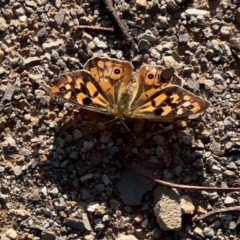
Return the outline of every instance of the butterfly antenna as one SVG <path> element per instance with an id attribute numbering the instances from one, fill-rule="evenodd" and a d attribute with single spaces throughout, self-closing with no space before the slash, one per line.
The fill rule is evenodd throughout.
<path id="1" fill-rule="evenodd" d="M 104 125 L 110 123 L 114 123 L 112 122 L 116 121 L 115 117 L 114 119 L 112 119 L 103 123 L 98 123 L 98 125 Z"/>
<path id="2" fill-rule="evenodd" d="M 135 140 L 136 138 L 134 135 L 125 123 L 123 119 L 119 119 L 119 120 L 124 126 L 132 136 Z"/>
<path id="3" fill-rule="evenodd" d="M 136 138 L 134 135 L 125 123 L 124 120 L 125 119 L 121 119 L 115 118 L 113 119 L 112 119 L 103 123 L 98 123 L 98 125 L 104 125 L 110 123 L 112 124 L 113 122 L 118 121 L 122 124 L 123 124 L 123 125 L 128 131 L 135 140 Z"/>

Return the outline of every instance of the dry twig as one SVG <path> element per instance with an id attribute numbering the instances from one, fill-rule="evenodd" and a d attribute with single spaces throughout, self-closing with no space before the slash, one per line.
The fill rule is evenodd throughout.
<path id="1" fill-rule="evenodd" d="M 211 187 L 193 186 L 178 184 L 176 184 L 153 178 L 149 176 L 145 175 L 138 171 L 129 164 L 128 164 L 126 160 L 121 157 L 121 162 L 130 170 L 136 174 L 147 179 L 155 182 L 161 185 L 173 188 L 182 189 L 192 191 L 210 191 L 223 192 L 227 192 L 240 191 L 240 188 L 225 188 Z"/>
<path id="2" fill-rule="evenodd" d="M 208 217 L 214 214 L 216 214 L 228 212 L 233 211 L 233 212 L 236 211 L 240 211 L 240 206 L 236 206 L 232 207 L 224 208 L 214 210 L 200 216 L 197 216 L 193 217 L 194 222 L 195 221 L 198 221 Z"/>
<path id="3" fill-rule="evenodd" d="M 102 31 L 108 31 L 113 32 L 114 30 L 114 28 L 110 28 L 98 26 L 94 26 L 82 25 L 76 25 L 78 26 L 74 26 L 73 25 L 72 30 L 87 30 Z"/>
<path id="4" fill-rule="evenodd" d="M 116 11 L 113 6 L 112 0 L 103 0 L 103 1 L 105 4 L 108 11 L 109 11 L 113 18 L 116 22 L 119 27 L 124 35 L 126 39 L 128 44 L 132 44 L 131 43 L 133 39 L 131 35 L 129 33 L 127 28 L 123 22 L 118 15 Z"/>

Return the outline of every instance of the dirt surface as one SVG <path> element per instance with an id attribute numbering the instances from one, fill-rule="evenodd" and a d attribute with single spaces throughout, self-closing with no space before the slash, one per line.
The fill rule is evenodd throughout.
<path id="1" fill-rule="evenodd" d="M 123 159 L 137 171 L 149 176 L 180 184 L 219 187 L 239 187 L 240 151 L 240 139 L 239 122 L 240 108 L 239 81 L 240 36 L 238 32 L 240 21 L 240 2 L 236 0 L 227 1 L 139 0 L 113 2 L 96 0 L 88 1 L 41 0 L 33 1 L 0 1 L 0 159 L 0 230 L 1 240 L 14 239 L 39 239 L 43 240 L 60 239 L 132 239 L 240 239 L 239 230 L 239 192 L 194 191 L 178 190 L 163 187 L 130 171 L 123 163 Z M 137 139 L 134 139 L 123 125 L 116 122 L 107 123 L 111 117 L 84 110 L 58 99 L 52 99 L 38 84 L 42 82 L 49 86 L 56 84 L 59 73 L 81 69 L 87 60 L 95 56 L 104 56 L 131 61 L 137 71 L 144 62 L 173 66 L 178 74 L 184 81 L 184 88 L 210 101 L 211 105 L 203 115 L 194 119 L 182 119 L 167 123 L 128 119 L 125 123 Z M 200 220 L 196 218 L 206 213 L 210 215 Z M 120 23 L 114 19 L 114 14 L 120 17 Z M 218 210 L 217 214 L 211 214 L 214 210 Z M 98 29 L 99 26 L 107 29 Z"/>

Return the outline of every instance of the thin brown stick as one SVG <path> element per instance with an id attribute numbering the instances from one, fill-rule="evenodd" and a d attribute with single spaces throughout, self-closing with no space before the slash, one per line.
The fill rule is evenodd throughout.
<path id="1" fill-rule="evenodd" d="M 73 26 L 72 30 L 88 30 L 103 31 L 109 31 L 113 32 L 114 30 L 113 26 L 112 28 L 103 27 L 99 26 L 95 26 L 81 25 L 76 25 L 78 26 Z"/>
<path id="2" fill-rule="evenodd" d="M 224 208 L 214 210 L 200 216 L 197 216 L 193 217 L 194 222 L 195 221 L 198 221 L 208 217 L 214 214 L 216 214 L 228 212 L 233 211 L 233 212 L 236 211 L 240 211 L 240 206 L 236 206 L 232 207 Z"/>
<path id="3" fill-rule="evenodd" d="M 227 188 L 209 187 L 193 186 L 178 184 L 176 184 L 164 181 L 159 179 L 155 179 L 149 176 L 143 174 L 138 171 L 129 164 L 127 163 L 125 159 L 121 158 L 122 163 L 130 170 L 136 174 L 147 179 L 155 182 L 161 185 L 166 186 L 172 188 L 182 189 L 192 191 L 203 191 L 203 190 L 207 191 L 226 192 L 240 191 L 240 188 Z"/>
<path id="4" fill-rule="evenodd" d="M 103 1 L 105 4 L 107 9 L 110 13 L 124 35 L 126 39 L 128 44 L 132 44 L 131 43 L 133 39 L 131 35 L 129 33 L 127 28 L 123 22 L 118 15 L 115 9 L 114 8 L 112 0 L 103 0 Z"/>

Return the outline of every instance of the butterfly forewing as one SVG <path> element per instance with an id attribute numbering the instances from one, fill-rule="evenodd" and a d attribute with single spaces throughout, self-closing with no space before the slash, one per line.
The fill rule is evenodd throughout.
<path id="1" fill-rule="evenodd" d="M 54 87 L 50 88 L 50 91 L 53 95 L 61 98 L 76 105 L 78 105 L 83 108 L 107 114 L 111 114 L 111 107 L 108 101 L 104 96 L 104 94 L 102 90 L 96 81 L 90 73 L 84 70 L 79 71 L 68 72 L 60 75 L 58 84 Z"/>
<path id="2" fill-rule="evenodd" d="M 182 86 L 182 82 L 181 78 L 174 74 L 172 75 L 174 76 L 167 78 L 169 79 L 164 79 L 162 75 L 163 75 L 164 71 L 168 71 L 161 66 L 147 65 L 143 65 L 140 69 L 138 75 L 137 74 L 136 85 L 135 94 L 133 97 L 131 104 L 131 111 L 138 108 L 145 104 L 149 101 L 151 101 L 151 98 L 157 94 L 158 94 L 159 89 L 172 85 L 177 85 Z"/>
<path id="3" fill-rule="evenodd" d="M 128 85 L 132 79 L 133 67 L 130 63 L 126 61 L 122 61 L 115 59 L 103 58 L 97 57 L 89 60 L 84 67 L 88 71 L 89 71 L 96 80 L 106 97 L 110 105 L 114 108 L 116 107 L 123 93 Z"/>

